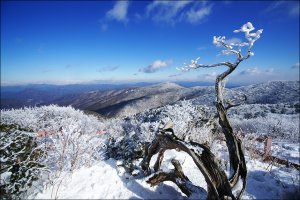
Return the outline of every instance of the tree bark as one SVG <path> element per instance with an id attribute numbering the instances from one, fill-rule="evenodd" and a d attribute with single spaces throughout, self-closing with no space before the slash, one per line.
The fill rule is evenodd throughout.
<path id="1" fill-rule="evenodd" d="M 229 69 L 217 77 L 216 82 L 216 87 L 215 85 L 217 99 L 216 106 L 218 114 L 219 119 L 219 123 L 225 136 L 226 140 L 226 144 L 229 152 L 230 166 L 233 171 L 229 179 L 231 188 L 234 188 L 238 182 L 239 178 L 242 178 L 243 185 L 241 190 L 237 197 L 239 199 L 244 191 L 246 186 L 246 181 L 247 171 L 242 144 L 241 140 L 234 135 L 232 127 L 228 119 L 227 113 L 227 109 L 225 109 L 223 95 L 223 88 L 222 83 L 225 78 L 234 71 L 241 61 L 242 60 L 237 60 L 237 62 L 232 65 Z"/>
<path id="2" fill-rule="evenodd" d="M 147 184 L 148 183 L 152 186 L 158 185 L 160 183 L 166 181 L 171 181 L 175 183 L 181 190 L 184 193 L 188 196 L 189 196 L 194 193 L 199 194 L 201 194 L 201 196 L 207 196 L 207 192 L 202 188 L 194 185 L 192 183 L 188 178 L 188 177 L 183 174 L 182 168 L 178 160 L 172 159 L 172 163 L 175 168 L 175 169 L 167 173 L 165 172 L 157 172 L 151 177 L 147 180 Z"/>
<path id="3" fill-rule="evenodd" d="M 226 197 L 230 197 L 235 200 L 235 197 L 233 196 L 230 184 L 225 173 L 219 166 L 214 155 L 207 146 L 200 144 L 192 142 L 186 142 L 178 138 L 173 134 L 166 134 L 162 133 L 158 134 L 151 144 L 150 144 L 146 153 L 140 165 L 147 175 L 150 174 L 149 163 L 153 155 L 157 153 L 162 149 L 164 150 L 171 149 L 177 149 L 181 150 L 185 152 L 191 156 L 196 165 L 204 176 L 207 183 L 207 189 L 208 193 L 207 197 L 210 199 L 220 199 Z M 156 179 L 163 181 L 168 177 L 165 173 L 160 173 Z"/>
<path id="4" fill-rule="evenodd" d="M 237 184 L 241 177 L 243 183 L 242 188 L 236 198 L 240 199 L 243 192 L 245 190 L 246 184 L 247 169 L 241 140 L 234 134 L 227 115 L 227 110 L 232 107 L 237 106 L 229 102 L 225 105 L 223 97 L 223 80 L 234 71 L 239 64 L 255 54 L 251 50 L 255 41 L 259 39 L 264 29 L 259 30 L 255 33 L 249 33 L 255 29 L 250 21 L 248 22 L 239 29 L 233 31 L 236 33 L 241 32 L 245 33 L 245 37 L 248 41 L 248 43 L 238 43 L 230 44 L 225 40 L 225 36 L 214 37 L 213 42 L 216 46 L 223 46 L 226 50 L 222 51 L 225 55 L 234 54 L 238 57 L 234 62 L 222 62 L 210 65 L 206 64 L 198 64 L 198 59 L 191 61 L 191 64 L 185 64 L 185 67 L 181 68 L 182 71 L 187 71 L 191 69 L 204 68 L 211 68 L 221 66 L 225 66 L 229 68 L 226 71 L 217 76 L 215 87 L 216 93 L 216 106 L 220 125 L 225 136 L 227 148 L 229 153 L 230 165 L 232 172 L 228 181 L 223 170 L 218 165 L 212 152 L 204 145 L 191 142 L 185 142 L 179 139 L 174 134 L 172 129 L 172 135 L 167 135 L 163 130 L 155 138 L 152 143 L 146 151 L 145 156 L 141 164 L 143 169 L 147 174 L 150 173 L 149 163 L 152 156 L 160 151 L 155 167 L 155 171 L 158 170 L 163 158 L 163 154 L 166 149 L 172 149 L 177 148 L 184 151 L 190 155 L 204 176 L 207 183 L 208 191 L 207 199 L 215 199 L 230 197 L 235 200 L 235 198 L 232 194 L 232 190 Z M 247 53 L 244 57 L 241 51 L 242 46 L 248 46 Z M 162 181 L 166 179 L 162 177 Z"/>
<path id="5" fill-rule="evenodd" d="M 219 119 L 219 123 L 226 138 L 226 144 L 228 148 L 231 168 L 233 172 L 228 180 L 227 176 L 217 163 L 215 156 L 206 145 L 190 142 L 186 142 L 176 137 L 172 129 L 168 128 L 168 132 L 173 134 L 166 134 L 167 131 L 163 130 L 157 135 L 150 145 L 145 148 L 145 155 L 141 164 L 142 168 L 147 176 L 151 173 L 149 166 L 151 158 L 154 154 L 159 153 L 157 160 L 154 167 L 155 172 L 158 171 L 162 161 L 165 150 L 170 149 L 179 149 L 189 154 L 192 158 L 196 165 L 204 176 L 207 183 L 207 199 L 221 199 L 229 197 L 232 199 L 240 199 L 243 192 L 246 186 L 246 182 L 247 170 L 241 141 L 233 134 L 233 130 L 227 116 L 227 109 L 225 108 L 223 96 L 223 87 L 222 82 L 228 75 L 234 71 L 237 66 L 242 61 L 237 61 L 236 63 L 227 65 L 229 69 L 217 77 L 215 87 L 217 100 L 216 105 Z M 147 181 L 150 185 L 155 185 L 161 182 L 168 180 L 175 182 L 184 193 L 189 196 L 192 192 L 188 187 L 176 183 L 177 178 L 186 184 L 189 181 L 182 171 L 176 173 L 176 166 L 175 171 L 171 173 L 160 172 L 158 173 Z M 242 188 L 236 198 L 232 193 L 232 190 L 237 184 L 240 177 L 243 182 Z"/>

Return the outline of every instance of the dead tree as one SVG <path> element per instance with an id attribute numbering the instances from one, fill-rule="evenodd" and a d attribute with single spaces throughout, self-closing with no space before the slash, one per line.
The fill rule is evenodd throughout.
<path id="1" fill-rule="evenodd" d="M 224 72 L 216 77 L 215 89 L 216 93 L 216 106 L 220 125 L 224 134 L 229 154 L 231 173 L 229 178 L 225 173 L 216 160 L 215 156 L 205 144 L 200 144 L 192 142 L 187 142 L 180 139 L 174 134 L 171 124 L 167 124 L 163 129 L 160 129 L 152 143 L 146 147 L 144 157 L 141 166 L 147 176 L 151 172 L 149 165 L 151 158 L 154 154 L 159 153 L 157 160 L 154 167 L 155 174 L 149 178 L 147 182 L 154 185 L 164 181 L 172 181 L 188 196 L 195 191 L 195 186 L 191 184 L 187 177 L 182 172 L 180 164 L 176 162 L 173 163 L 175 170 L 168 173 L 158 172 L 165 150 L 170 149 L 178 149 L 183 151 L 190 155 L 198 168 L 204 176 L 207 183 L 207 199 L 223 199 L 227 198 L 236 199 L 240 199 L 246 187 L 246 182 L 247 170 L 241 140 L 233 133 L 233 129 L 228 119 L 227 110 L 232 107 L 239 105 L 231 101 L 225 101 L 223 97 L 224 79 L 234 71 L 241 62 L 254 55 L 251 50 L 255 41 L 259 39 L 263 30 L 261 29 L 254 33 L 250 33 L 255 29 L 249 21 L 239 29 L 234 31 L 235 33 L 244 32 L 248 42 L 230 43 L 224 37 L 214 37 L 213 42 L 216 46 L 220 46 L 226 48 L 221 52 L 226 55 L 237 55 L 235 62 L 223 62 L 210 65 L 202 64 L 198 64 L 199 58 L 192 60 L 190 64 L 187 64 L 179 70 L 186 71 L 199 68 L 211 68 L 225 65 L 228 69 Z M 232 191 L 237 185 L 240 178 L 242 181 L 242 187 L 236 196 L 233 195 Z M 247 47 L 247 51 L 245 56 L 242 55 L 242 47 Z M 245 95 L 243 100 L 246 100 Z"/>

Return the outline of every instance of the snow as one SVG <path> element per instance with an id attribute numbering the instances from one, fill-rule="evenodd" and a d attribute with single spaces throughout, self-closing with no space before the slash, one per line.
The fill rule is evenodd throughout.
<path id="1" fill-rule="evenodd" d="M 64 183 L 60 186 L 57 198 L 62 199 L 130 199 L 134 198 L 151 199 L 186 199 L 187 197 L 183 194 L 181 192 L 175 184 L 171 182 L 166 182 L 157 186 L 153 187 L 146 183 L 146 178 L 140 175 L 135 177 L 124 173 L 117 173 L 117 165 L 122 163 L 121 161 L 117 161 L 113 159 L 109 159 L 100 162 L 91 167 L 83 167 L 73 172 L 69 177 L 65 179 Z M 165 160 L 170 161 L 177 153 L 179 161 L 183 162 L 186 158 L 186 154 L 171 150 L 173 151 L 166 151 Z M 37 199 L 47 199 L 51 198 L 52 188 L 49 187 L 35 197 Z M 188 168 L 190 161 L 186 161 L 183 166 L 183 169 Z M 170 168 L 173 166 L 167 165 L 167 161 L 161 168 Z M 156 159 L 156 156 L 151 159 L 151 165 L 153 165 Z M 191 175 L 197 171 L 195 168 L 187 175 Z"/>
<path id="2" fill-rule="evenodd" d="M 117 173 L 118 169 L 117 165 L 123 162 L 112 159 L 100 162 L 90 167 L 83 167 L 74 171 L 69 177 L 65 179 L 64 183 L 60 186 L 57 198 L 62 199 L 130 199 L 134 198 L 149 199 L 187 199 L 186 195 L 182 193 L 174 183 L 170 182 L 165 182 L 157 186 L 151 187 L 145 181 L 150 177 L 144 177 L 140 174 L 137 176 L 133 176 L 126 173 Z M 267 169 L 270 164 L 255 160 L 251 160 L 246 156 L 248 172 L 247 187 L 242 199 L 274 199 L 283 198 L 299 186 L 299 173 L 296 169 L 273 166 L 271 170 Z M 162 170 L 167 171 L 174 168 L 171 164 L 171 159 L 174 158 L 178 159 L 182 166 L 184 172 L 194 184 L 206 189 L 206 184 L 203 177 L 191 158 L 185 153 L 172 150 L 167 150 L 162 165 Z M 46 189 L 35 197 L 37 199 L 51 199 L 52 187 Z M 153 166 L 157 155 L 151 159 L 150 165 Z M 189 198 L 199 198 L 199 194 L 194 194 Z M 141 161 L 140 159 L 137 163 Z"/>
<path id="3" fill-rule="evenodd" d="M 50 174 L 42 174 L 40 180 L 34 183 L 30 190 L 35 190 L 23 198 L 44 199 L 128 199 L 136 198 L 147 199 L 188 199 L 186 195 L 182 193 L 175 183 L 165 182 L 153 187 L 145 182 L 150 177 L 144 177 L 140 166 L 141 158 L 131 162 L 135 166 L 130 174 L 125 166 L 127 161 L 123 159 L 116 160 L 112 158 L 104 159 L 105 145 L 109 145 L 106 138 L 114 138 L 117 150 L 125 151 L 118 156 L 128 153 L 133 153 L 131 148 L 136 140 L 149 141 L 153 139 L 154 132 L 149 131 L 151 126 L 155 130 L 159 125 L 159 121 L 163 119 L 167 120 L 171 119 L 174 123 L 174 131 L 177 136 L 189 140 L 192 135 L 194 141 L 212 143 L 211 148 L 216 157 L 221 159 L 223 169 L 229 175 L 228 153 L 224 142 L 213 142 L 206 118 L 210 118 L 208 114 L 212 111 L 206 107 L 196 107 L 187 100 L 181 103 L 146 112 L 130 118 L 102 119 L 101 120 L 69 107 L 47 106 L 43 107 L 1 111 L 1 123 L 15 124 L 22 128 L 30 129 L 34 132 L 45 131 L 43 137 L 33 133 L 27 133 L 35 137 L 43 145 L 49 145 L 47 156 L 40 161 L 48 167 Z M 266 163 L 258 158 L 254 159 L 250 152 L 245 152 L 248 172 L 247 187 L 242 199 L 274 199 L 290 197 L 299 193 L 299 171 L 290 167 Z M 193 184 L 206 189 L 206 181 L 190 156 L 185 153 L 174 150 L 167 150 L 162 163 L 161 170 L 170 171 L 175 167 L 170 163 L 173 158 L 177 159 L 182 166 L 183 171 Z M 299 146 L 291 141 L 282 141 L 273 139 L 272 154 L 293 162 L 299 161 Z M 4 181 L 9 183 L 11 171 L 3 171 L 1 175 L 1 186 Z M 193 194 L 188 198 L 206 198 L 201 194 Z M 1 149 L 6 149 L 10 141 L 1 144 Z M 150 166 L 154 166 L 157 154 L 151 159 Z M 251 124 L 260 120 L 265 122 L 267 121 L 257 117 L 256 121 L 251 121 Z M 283 130 L 291 136 L 298 134 Z M 200 118 L 197 126 L 191 123 Z M 287 116 L 283 114 L 292 124 L 296 124 Z M 193 126 L 188 135 L 182 135 Z M 1 156 L 1 162 L 9 159 Z M 194 151 L 202 152 L 197 146 Z M 264 130 L 259 125 L 257 131 Z M 237 116 L 234 124 L 240 119 Z M 65 139 L 71 143 L 64 143 Z M 272 119 L 271 115 L 266 115 Z M 245 139 L 244 143 L 249 142 Z"/>
<path id="4" fill-rule="evenodd" d="M 278 141 L 274 140 L 272 144 L 272 155 L 282 159 L 287 160 L 294 163 L 300 164 L 299 157 L 300 159 L 300 149 L 299 144 L 294 144 L 284 141 Z"/>
<path id="5" fill-rule="evenodd" d="M 294 191 L 298 189 L 298 195 L 299 193 L 299 171 L 294 169 L 290 168 L 279 167 L 273 166 L 271 170 L 267 170 L 269 164 L 267 163 L 259 162 L 255 160 L 250 160 L 247 162 L 248 174 L 246 191 L 243 198 L 248 199 L 279 199 L 286 198 L 289 192 L 293 193 Z"/>
<path id="6" fill-rule="evenodd" d="M 298 143 L 292 143 L 288 141 L 284 141 L 276 139 L 272 141 L 271 151 L 270 153 L 271 155 L 281 159 L 286 160 L 293 163 L 300 164 L 300 159 L 299 161 L 300 155 L 300 148 Z M 262 152 L 263 152 L 264 146 L 264 142 L 262 142 L 257 144 L 258 149 Z"/>
<path id="7" fill-rule="evenodd" d="M 10 172 L 5 172 L 1 174 L 1 178 L 4 182 L 8 182 L 10 178 L 12 173 Z"/>

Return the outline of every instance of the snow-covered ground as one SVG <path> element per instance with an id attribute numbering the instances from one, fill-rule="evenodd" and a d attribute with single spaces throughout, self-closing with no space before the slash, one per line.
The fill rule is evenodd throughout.
<path id="1" fill-rule="evenodd" d="M 292 143 L 284 141 L 279 141 L 275 140 L 272 144 L 272 155 L 273 155 L 279 158 L 298 164 L 300 164 L 300 159 L 299 161 L 300 155 L 300 148 L 298 143 Z"/>
<path id="2" fill-rule="evenodd" d="M 130 199 L 136 198 L 147 199 L 188 199 L 173 182 L 165 182 L 153 187 L 146 183 L 147 178 L 142 174 L 139 167 L 140 159 L 134 161 L 135 169 L 134 176 L 126 172 L 122 165 L 123 160 L 116 160 L 112 158 L 107 158 L 107 148 L 121 152 L 115 155 L 132 155 L 131 148 L 136 147 L 133 136 L 140 141 L 151 141 L 154 133 L 149 130 L 157 128 L 161 116 L 168 115 L 177 124 L 173 127 L 176 133 L 185 132 L 196 119 L 205 119 L 205 113 L 211 111 L 207 109 L 201 110 L 186 102 L 181 105 L 167 106 L 163 109 L 147 113 L 142 113 L 137 116 L 125 119 L 119 118 L 99 121 L 96 117 L 86 115 L 81 111 L 68 107 L 49 106 L 12 110 L 1 110 L 1 137 L 2 135 L 2 124 L 14 125 L 20 129 L 29 131 L 31 136 L 36 137 L 36 144 L 41 145 L 34 149 L 46 150 L 48 152 L 38 161 L 47 167 L 50 173 L 40 174 L 40 180 L 34 183 L 32 187 L 27 186 L 21 189 L 30 191 L 23 198 L 48 199 Z M 290 167 L 262 162 L 260 158 L 254 158 L 249 151 L 245 151 L 248 172 L 247 187 L 242 199 L 270 199 L 291 198 L 299 196 L 299 171 Z M 193 183 L 206 189 L 206 181 L 192 160 L 186 153 L 171 150 L 166 152 L 162 165 L 162 170 L 172 169 L 171 159 L 176 158 L 181 164 L 184 172 Z M 1 151 L 5 151 L 7 155 L 1 155 L 1 161 L 7 161 L 8 170 L 1 172 L 1 186 L 14 185 L 18 181 L 22 183 L 22 174 L 13 181 L 12 164 L 8 162 L 12 158 L 19 159 L 17 154 L 10 155 L 10 151 L 7 147 L 9 142 L 24 144 L 11 136 L 18 136 L 18 132 L 12 134 L 8 131 L 5 135 L 7 140 L 1 140 Z M 299 163 L 299 146 L 291 141 L 282 142 L 274 139 L 272 149 L 273 155 Z M 201 126 L 194 127 L 190 132 L 197 141 L 212 141 L 206 122 L 198 121 Z M 224 160 L 229 160 L 225 143 L 217 140 L 210 146 L 216 156 Z M 205 194 L 192 194 L 189 198 L 205 198 Z M 154 155 L 151 161 L 152 167 L 156 159 Z M 115 139 L 115 143 L 109 142 L 111 138 Z M 229 171 L 227 164 L 226 171 L 228 175 Z M 107 145 L 114 145 L 113 149 Z M 28 169 L 24 164 L 24 170 Z M 245 139 L 244 143 L 249 142 Z"/>
<path id="3" fill-rule="evenodd" d="M 53 191 L 57 191 L 57 186 L 46 188 L 43 192 L 38 194 L 35 198 L 40 199 L 49 199 L 55 197 L 61 199 L 134 199 L 138 198 L 145 199 L 187 199 L 186 195 L 182 193 L 178 187 L 173 182 L 164 182 L 157 186 L 151 187 L 146 183 L 147 177 L 143 177 L 142 175 L 132 176 L 124 172 L 121 166 L 117 166 L 119 162 L 113 159 L 109 159 L 100 162 L 91 167 L 84 167 L 75 171 L 64 179 L 63 183 L 59 187 L 58 192 L 54 194 Z M 272 169 L 268 168 L 268 163 L 264 163 L 258 160 L 250 160 L 246 157 L 248 172 L 247 187 L 242 199 L 274 199 L 291 198 L 287 195 L 293 194 L 299 186 L 299 171 L 291 168 L 272 166 Z M 184 172 L 194 184 L 206 189 L 206 184 L 204 178 L 190 157 L 186 153 L 170 150 L 166 152 L 162 167 L 163 170 L 172 169 L 171 159 L 175 158 L 179 160 L 182 166 Z M 198 196 L 195 194 L 189 198 L 205 198 L 205 196 Z M 153 166 L 156 156 L 151 159 L 151 165 Z"/>
<path id="4" fill-rule="evenodd" d="M 152 199 L 179 199 L 186 198 L 180 191 L 175 184 L 171 182 L 167 182 L 156 187 L 150 187 L 150 185 L 146 183 L 146 178 L 140 174 L 135 177 L 127 174 L 121 166 L 117 166 L 118 162 L 112 158 L 105 161 L 101 161 L 93 166 L 88 168 L 84 167 L 77 170 L 68 177 L 60 187 L 57 198 L 66 199 L 129 199 L 133 198 Z M 47 199 L 51 198 L 52 188 L 49 187 L 35 197 L 38 199 Z M 177 154 L 180 161 L 182 161 L 187 157 L 182 153 L 170 151 L 166 154 L 166 160 L 168 160 Z M 188 175 L 196 174 L 195 167 L 190 167 L 187 165 L 192 164 L 187 160 L 183 167 L 192 169 Z M 152 164 L 153 166 L 154 157 L 152 158 Z M 163 167 L 168 167 L 164 165 Z M 200 184 L 201 180 L 199 180 Z"/>
<path id="5" fill-rule="evenodd" d="M 289 141 L 285 141 L 277 139 L 273 139 L 272 142 L 270 154 L 275 157 L 280 159 L 285 160 L 292 163 L 300 164 L 300 148 L 298 143 L 293 143 Z M 264 142 L 257 142 L 257 147 L 261 153 L 262 152 L 264 151 L 264 146 L 265 146 Z"/>

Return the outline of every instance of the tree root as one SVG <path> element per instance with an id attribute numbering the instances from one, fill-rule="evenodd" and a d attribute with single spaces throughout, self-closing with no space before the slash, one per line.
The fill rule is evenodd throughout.
<path id="1" fill-rule="evenodd" d="M 158 134 L 151 144 L 146 148 L 145 155 L 141 163 L 141 166 L 147 176 L 150 174 L 150 170 L 149 165 L 151 159 L 153 155 L 159 152 L 163 152 L 168 149 L 178 149 L 183 151 L 187 153 L 191 156 L 193 160 L 204 176 L 207 183 L 207 199 L 222 199 L 227 197 L 231 197 L 231 199 L 236 199 L 232 193 L 229 181 L 225 173 L 219 166 L 214 155 L 207 146 L 200 144 L 192 142 L 186 142 L 178 138 L 173 134 L 172 135 L 162 133 Z M 183 181 L 183 183 L 191 183 L 183 173 L 181 167 L 174 162 L 175 170 L 173 173 L 158 172 L 159 175 L 157 175 L 148 180 L 150 184 L 151 183 L 157 183 L 166 180 L 176 181 L 176 177 Z M 176 183 L 183 192 L 188 195 L 192 193 L 192 191 L 181 185 Z M 156 169 L 159 169 L 160 165 L 161 164 L 157 164 Z M 163 153 L 158 157 L 160 161 Z M 175 172 L 177 166 L 177 174 Z M 174 178 L 170 178 L 172 174 Z M 155 163 L 160 163 L 159 160 Z"/>
<path id="2" fill-rule="evenodd" d="M 192 194 L 200 194 L 202 198 L 203 197 L 207 196 L 207 192 L 203 188 L 193 185 L 191 181 L 189 180 L 187 176 L 185 176 L 182 170 L 182 168 L 178 160 L 174 159 L 173 158 L 171 162 L 175 168 L 169 172 L 157 172 L 152 175 L 146 182 L 153 186 L 157 185 L 162 182 L 167 181 L 171 181 L 175 183 L 181 190 L 182 192 L 188 196 Z"/>

